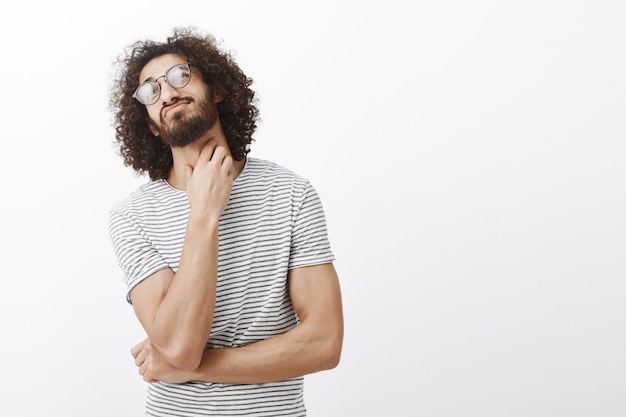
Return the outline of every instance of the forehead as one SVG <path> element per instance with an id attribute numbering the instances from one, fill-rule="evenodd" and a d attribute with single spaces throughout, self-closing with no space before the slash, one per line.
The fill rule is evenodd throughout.
<path id="1" fill-rule="evenodd" d="M 165 74 L 165 72 L 173 66 L 187 62 L 183 56 L 175 54 L 166 54 L 154 58 L 147 63 L 142 69 L 139 74 L 139 82 L 141 83 L 149 79 L 155 79 Z"/>

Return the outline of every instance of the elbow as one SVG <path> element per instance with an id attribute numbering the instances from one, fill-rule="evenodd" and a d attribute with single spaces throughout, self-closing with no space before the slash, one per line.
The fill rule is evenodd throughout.
<path id="1" fill-rule="evenodd" d="M 202 355 L 204 351 L 204 346 L 201 351 L 197 348 L 185 347 L 172 347 L 174 348 L 167 349 L 163 351 L 163 359 L 168 363 L 176 368 L 187 371 L 191 371 L 195 370 L 199 367 L 202 360 Z"/>
<path id="2" fill-rule="evenodd" d="M 196 359 L 192 357 L 185 357 L 179 356 L 181 357 L 171 358 L 174 363 L 170 363 L 177 368 L 186 371 L 193 371 L 197 369 L 200 365 L 201 361 Z"/>
<path id="3" fill-rule="evenodd" d="M 327 359 L 326 363 L 327 367 L 326 369 L 332 369 L 338 366 L 340 362 L 341 356 L 341 345 L 339 345 L 339 346 L 331 351 L 328 356 Z"/>
<path id="4" fill-rule="evenodd" d="M 321 370 L 329 370 L 333 369 L 338 366 L 338 365 L 340 361 L 340 353 L 338 354 L 326 355 L 326 356 L 323 360 L 322 367 L 321 365 Z"/>
<path id="5" fill-rule="evenodd" d="M 323 349 L 322 360 L 322 369 L 329 370 L 337 367 L 341 359 L 342 345 L 343 340 L 341 335 L 334 338 L 331 338 L 327 341 L 325 349 Z"/>
<path id="6" fill-rule="evenodd" d="M 328 370 L 333 369 L 339 365 L 341 357 L 344 333 L 343 322 L 342 320 L 337 322 L 334 326 L 330 326 L 326 325 L 323 332 L 317 334 L 317 339 L 320 342 L 318 350 L 321 370 Z"/>

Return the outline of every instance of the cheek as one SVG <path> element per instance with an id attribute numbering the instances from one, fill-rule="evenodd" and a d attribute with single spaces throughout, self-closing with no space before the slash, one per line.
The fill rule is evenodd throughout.
<path id="1" fill-rule="evenodd" d="M 148 126 L 151 133 L 155 136 L 159 136 L 160 130 L 157 124 L 150 117 L 148 121 Z"/>
<path id="2" fill-rule="evenodd" d="M 158 109 L 155 107 L 154 109 L 150 108 L 149 110 L 148 108 L 148 116 L 150 123 L 156 125 L 154 126 L 158 126 L 160 123 L 160 115 Z"/>

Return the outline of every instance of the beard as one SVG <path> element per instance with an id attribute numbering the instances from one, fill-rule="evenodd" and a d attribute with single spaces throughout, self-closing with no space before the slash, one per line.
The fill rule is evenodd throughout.
<path id="1" fill-rule="evenodd" d="M 196 103 L 196 110 L 192 112 L 186 109 L 173 114 L 171 119 L 168 124 L 163 123 L 161 118 L 161 128 L 158 129 L 162 141 L 171 147 L 183 147 L 192 143 L 199 139 L 209 130 L 214 126 L 218 119 L 218 114 L 215 104 L 207 100 Z M 191 102 L 191 99 L 182 99 Z"/>

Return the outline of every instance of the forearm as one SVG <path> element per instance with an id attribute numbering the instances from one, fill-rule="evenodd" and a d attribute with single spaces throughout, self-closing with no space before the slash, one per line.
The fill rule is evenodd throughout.
<path id="1" fill-rule="evenodd" d="M 167 288 L 148 328 L 148 334 L 156 349 L 175 365 L 181 366 L 180 358 L 189 358 L 190 362 L 189 366 L 193 366 L 194 362 L 191 358 L 199 360 L 211 330 L 215 305 L 217 272 L 218 230 L 217 220 L 209 221 L 205 218 L 190 215 L 179 267 Z"/>
<path id="2" fill-rule="evenodd" d="M 192 373 L 194 379 L 218 383 L 264 383 L 288 379 L 332 368 L 339 363 L 343 339 L 343 316 L 338 278 L 331 263 L 289 270 L 289 289 L 292 303 L 300 319 L 300 325 L 281 335 L 241 347 L 216 349 L 209 349 L 204 352 L 200 366 Z"/>
<path id="3" fill-rule="evenodd" d="M 338 363 L 341 349 L 342 333 L 340 328 L 331 333 L 314 331 L 313 327 L 303 324 L 284 334 L 241 347 L 231 348 L 208 349 L 204 352 L 200 366 L 191 375 L 191 379 L 219 383 L 235 383 L 240 384 L 263 383 L 285 380 L 328 369 L 334 368 Z"/>
<path id="4" fill-rule="evenodd" d="M 232 160 L 227 147 L 220 146 L 216 138 L 209 138 L 199 149 L 189 148 L 186 155 L 180 154 L 179 164 L 175 164 L 170 175 L 187 193 L 189 208 L 187 223 L 179 264 L 176 272 L 168 268 L 156 272 L 133 288 L 130 295 L 136 314 L 147 333 L 152 345 L 164 360 L 175 367 L 189 370 L 197 368 L 201 361 L 203 352 L 211 330 L 215 307 L 217 279 L 218 239 L 219 220 L 228 203 L 233 180 Z M 168 219 L 168 214 L 162 213 L 163 219 Z M 172 236 L 161 236 L 163 240 Z"/>
<path id="5" fill-rule="evenodd" d="M 299 325 L 280 335 L 241 347 L 208 349 L 203 350 L 199 364 L 192 368 L 176 369 L 181 367 L 171 362 L 157 351 L 154 362 L 144 360 L 153 356 L 146 341 L 132 349 L 141 373 L 146 380 L 163 380 L 174 383 L 194 380 L 218 383 L 247 384 L 280 381 L 332 368 L 338 364 L 341 353 L 343 338 L 343 317 L 338 279 L 332 264 L 321 264 L 316 266 L 292 269 L 289 274 L 289 284 L 291 300 L 300 320 Z"/>

